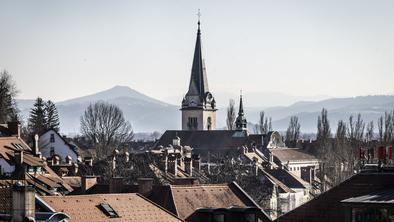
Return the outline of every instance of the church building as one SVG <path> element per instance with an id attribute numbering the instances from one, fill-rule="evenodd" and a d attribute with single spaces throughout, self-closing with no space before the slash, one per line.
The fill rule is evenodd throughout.
<path id="1" fill-rule="evenodd" d="M 181 130 L 167 130 L 155 144 L 156 147 L 163 146 L 165 147 L 171 144 L 174 138 L 180 138 L 180 143 L 184 146 L 188 146 L 193 147 L 195 153 L 199 154 L 219 152 L 223 153 L 230 152 L 237 152 L 243 147 L 247 145 L 254 144 L 258 145 L 262 143 L 262 135 L 249 135 L 247 128 L 247 121 L 245 117 L 243 106 L 242 96 L 241 94 L 238 116 L 235 122 L 236 130 L 230 130 L 216 129 L 216 103 L 213 95 L 208 86 L 207 73 L 202 53 L 201 40 L 201 34 L 200 21 L 198 21 L 197 35 L 189 85 L 188 90 L 183 99 L 181 105 L 182 126 Z"/>
<path id="2" fill-rule="evenodd" d="M 216 103 L 214 98 L 211 92 L 209 92 L 208 83 L 205 64 L 202 54 L 201 43 L 201 38 L 200 21 L 198 21 L 197 39 L 196 40 L 194 55 L 192 67 L 189 87 L 188 91 L 184 97 L 182 101 L 182 130 L 216 130 L 216 109 L 215 107 Z"/>

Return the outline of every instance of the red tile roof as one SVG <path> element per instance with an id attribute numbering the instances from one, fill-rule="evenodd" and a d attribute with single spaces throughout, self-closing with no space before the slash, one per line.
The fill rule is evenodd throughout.
<path id="1" fill-rule="evenodd" d="M 185 220 L 193 214 L 198 208 L 227 208 L 232 206 L 247 207 L 245 206 L 259 207 L 237 184 L 233 183 L 229 184 L 201 185 L 172 185 L 155 187 L 153 193 L 150 198 L 155 202 L 177 215 L 181 218 Z"/>
<path id="2" fill-rule="evenodd" d="M 307 161 L 305 160 L 312 161 L 316 161 L 319 159 L 318 158 L 312 155 L 307 153 L 300 149 L 296 148 L 273 148 L 275 149 L 270 149 L 270 150 L 274 156 L 280 160 L 281 162 L 294 161 Z"/>
<path id="3" fill-rule="evenodd" d="M 91 222 L 102 221 L 119 221 L 142 222 L 170 222 L 174 221 L 178 222 L 182 220 L 141 196 L 141 195 L 133 193 L 126 194 L 101 194 L 91 195 L 61 196 L 45 196 L 41 197 L 46 203 L 57 211 L 61 211 L 70 216 L 71 220 L 77 222 L 82 221 L 86 222 L 93 221 Z M 106 203 L 115 210 L 119 217 L 112 218 L 108 217 L 99 207 L 96 207 L 102 203 Z"/>

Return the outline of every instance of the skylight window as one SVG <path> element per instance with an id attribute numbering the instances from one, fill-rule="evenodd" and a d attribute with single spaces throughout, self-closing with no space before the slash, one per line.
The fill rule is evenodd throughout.
<path id="1" fill-rule="evenodd" d="M 97 207 L 104 213 L 109 217 L 111 218 L 115 218 L 119 217 L 118 213 L 107 203 L 100 203 Z"/>

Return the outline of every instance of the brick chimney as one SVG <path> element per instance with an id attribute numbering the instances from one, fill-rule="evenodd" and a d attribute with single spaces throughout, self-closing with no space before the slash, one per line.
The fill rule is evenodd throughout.
<path id="1" fill-rule="evenodd" d="M 177 165 L 178 165 L 176 156 L 174 155 L 170 155 L 168 158 L 168 173 L 171 173 L 175 175 L 176 177 L 177 173 Z"/>
<path id="2" fill-rule="evenodd" d="M 138 183 L 138 193 L 139 193 L 146 197 L 150 195 L 152 191 L 153 187 L 153 178 L 139 178 L 137 179 Z"/>
<path id="3" fill-rule="evenodd" d="M 192 176 L 193 167 L 192 166 L 192 159 L 188 157 L 185 157 L 184 160 L 184 169 L 186 173 L 190 176 Z"/>
<path id="4" fill-rule="evenodd" d="M 86 193 L 87 190 L 92 187 L 96 184 L 97 184 L 97 177 L 95 176 L 88 176 L 84 175 L 86 176 L 82 176 L 81 181 L 81 189 L 83 193 Z"/>
<path id="5" fill-rule="evenodd" d="M 123 177 L 112 177 L 111 179 L 110 177 L 109 184 L 109 193 L 121 193 L 121 192 L 123 189 Z"/>
<path id="6" fill-rule="evenodd" d="M 20 185 L 14 185 L 13 187 L 12 198 L 12 221 L 18 222 L 27 221 L 26 218 L 35 218 L 35 191 L 33 187 L 32 186 Z"/>
<path id="7" fill-rule="evenodd" d="M 196 154 L 193 154 L 192 157 L 192 167 L 196 170 L 200 171 L 201 170 L 200 161 L 201 160 L 200 155 Z"/>
<path id="8" fill-rule="evenodd" d="M 12 122 L 8 122 L 7 124 L 8 128 L 8 130 L 11 132 L 12 136 L 17 136 L 19 139 L 21 135 L 21 126 L 19 122 L 15 121 Z"/>

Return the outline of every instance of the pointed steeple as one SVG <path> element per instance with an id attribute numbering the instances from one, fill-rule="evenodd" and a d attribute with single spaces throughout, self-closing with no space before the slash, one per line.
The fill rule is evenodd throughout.
<path id="1" fill-rule="evenodd" d="M 236 130 L 246 130 L 247 128 L 247 121 L 244 115 L 243 103 L 242 96 L 242 91 L 240 95 L 240 100 L 238 116 L 236 120 Z"/>
<path id="2" fill-rule="evenodd" d="M 200 17 L 200 13 L 198 13 L 199 17 L 198 22 L 197 37 L 196 39 L 194 53 L 190 79 L 189 88 L 187 92 L 182 101 L 182 130 L 214 130 L 216 127 L 216 102 L 211 92 L 209 92 L 206 70 L 202 54 L 201 39 Z"/>
<path id="3" fill-rule="evenodd" d="M 189 95 L 205 97 L 205 94 L 209 91 L 208 86 L 207 78 L 206 74 L 206 70 L 202 54 L 201 43 L 201 38 L 200 21 L 198 21 L 198 25 L 197 36 L 194 53 L 194 55 L 191 73 L 189 88 L 187 95 Z"/>

